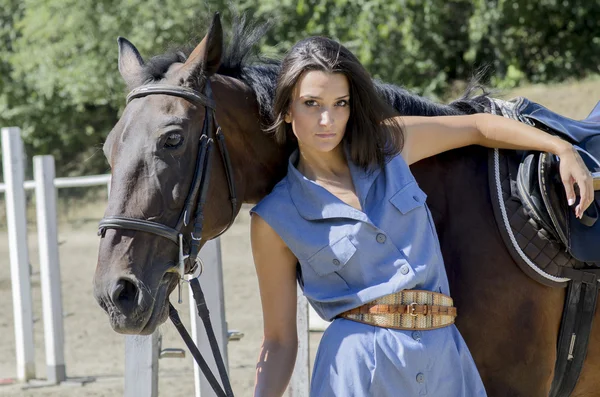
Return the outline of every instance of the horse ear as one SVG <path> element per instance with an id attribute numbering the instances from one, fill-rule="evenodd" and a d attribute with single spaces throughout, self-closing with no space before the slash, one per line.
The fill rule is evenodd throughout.
<path id="1" fill-rule="evenodd" d="M 223 49 L 223 32 L 219 13 L 215 12 L 208 32 L 201 42 L 197 45 L 190 55 L 185 63 L 178 72 L 178 77 L 185 81 L 193 82 L 194 77 L 201 75 L 210 76 L 216 73 L 220 65 Z"/>
<path id="2" fill-rule="evenodd" d="M 144 61 L 135 46 L 128 40 L 122 37 L 118 37 L 119 54 L 118 61 L 118 65 L 119 71 L 129 89 L 135 88 L 143 83 L 142 78 L 142 68 L 144 64 Z"/>

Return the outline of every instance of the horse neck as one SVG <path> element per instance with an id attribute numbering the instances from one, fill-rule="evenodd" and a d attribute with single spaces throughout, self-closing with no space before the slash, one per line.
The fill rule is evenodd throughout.
<path id="1" fill-rule="evenodd" d="M 450 105 L 440 104 L 424 97 L 419 96 L 401 87 L 390 84 L 376 82 L 376 86 L 379 93 L 389 105 L 391 105 L 400 115 L 407 116 L 435 116 L 454 115 L 465 114 L 454 104 L 459 102 L 467 107 L 472 106 L 471 101 L 467 100 L 459 100 Z"/>
<path id="2" fill-rule="evenodd" d="M 265 133 L 261 128 L 258 104 L 251 88 L 241 81 L 227 76 L 217 75 L 212 78 L 214 94 L 216 102 L 216 117 L 226 138 L 227 145 L 235 175 L 236 186 L 240 199 L 245 203 L 256 203 L 268 194 L 276 183 L 284 177 L 287 170 L 287 153 L 284 147 L 277 144 L 273 138 Z"/>

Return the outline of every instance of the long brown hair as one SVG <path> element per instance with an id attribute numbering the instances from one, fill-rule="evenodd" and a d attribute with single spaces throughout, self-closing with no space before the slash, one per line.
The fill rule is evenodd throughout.
<path id="1" fill-rule="evenodd" d="M 277 142 L 281 144 L 290 143 L 289 139 L 296 141 L 291 125 L 285 122 L 285 116 L 289 109 L 293 91 L 299 79 L 304 72 L 316 70 L 331 73 L 341 73 L 348 79 L 350 90 L 350 115 L 342 142 L 348 145 L 351 159 L 358 166 L 367 169 L 376 164 L 383 168 L 387 157 L 401 152 L 404 142 L 403 127 L 392 117 L 398 114 L 380 98 L 376 91 L 371 77 L 356 57 L 346 47 L 329 38 L 316 36 L 304 39 L 295 44 L 282 61 L 281 68 L 278 78 L 273 108 L 274 122 L 265 130 L 274 134 Z"/>

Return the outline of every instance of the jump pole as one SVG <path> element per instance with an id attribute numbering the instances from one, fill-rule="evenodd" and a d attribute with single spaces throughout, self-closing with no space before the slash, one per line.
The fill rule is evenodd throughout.
<path id="1" fill-rule="evenodd" d="M 286 397 L 308 397 L 310 388 L 309 375 L 310 358 L 309 351 L 309 305 L 307 300 L 299 286 L 297 286 L 297 323 L 298 349 L 294 369 L 286 393 Z"/>
<path id="2" fill-rule="evenodd" d="M 34 177 L 36 184 L 35 192 L 39 249 L 40 271 L 42 297 L 47 375 L 48 383 L 57 384 L 66 380 L 66 374 L 64 354 L 64 339 L 63 310 L 61 288 L 61 278 L 57 237 L 56 190 L 54 183 L 55 175 L 55 164 L 53 156 L 48 155 L 44 156 L 34 156 Z"/>
<path id="3" fill-rule="evenodd" d="M 29 259 L 28 255 L 26 213 L 25 205 L 26 199 L 24 187 L 23 154 L 23 146 L 20 134 L 20 129 L 16 127 L 1 128 L 3 161 L 3 172 L 6 189 L 5 193 L 10 257 L 11 279 L 16 349 L 17 373 L 18 380 L 22 382 L 35 378 L 35 367 L 33 325 L 33 316 Z"/>
<path id="4" fill-rule="evenodd" d="M 153 334 L 145 336 L 141 335 L 129 335 L 125 336 L 125 365 L 124 388 L 124 397 L 158 397 L 158 362 L 160 351 L 160 336 L 157 329 Z"/>

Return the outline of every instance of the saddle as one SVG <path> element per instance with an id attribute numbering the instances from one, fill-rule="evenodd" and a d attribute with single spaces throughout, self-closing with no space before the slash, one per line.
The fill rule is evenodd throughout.
<path id="1" fill-rule="evenodd" d="M 501 234 L 513 258 L 526 273 L 543 284 L 556 287 L 566 287 L 569 280 L 589 278 L 588 283 L 600 278 L 600 234 L 600 192 L 595 191 L 595 200 L 585 212 L 582 219 L 575 218 L 574 207 L 569 207 L 559 172 L 559 159 L 551 153 L 494 149 L 490 151 L 489 163 L 489 180 L 495 217 Z M 508 101 L 490 99 L 489 112 L 520 121 L 562 138 L 573 144 L 594 176 L 600 180 L 600 102 L 585 120 L 577 121 L 559 115 L 542 106 L 523 97 Z M 600 181 L 595 180 L 595 189 L 600 189 Z"/>

